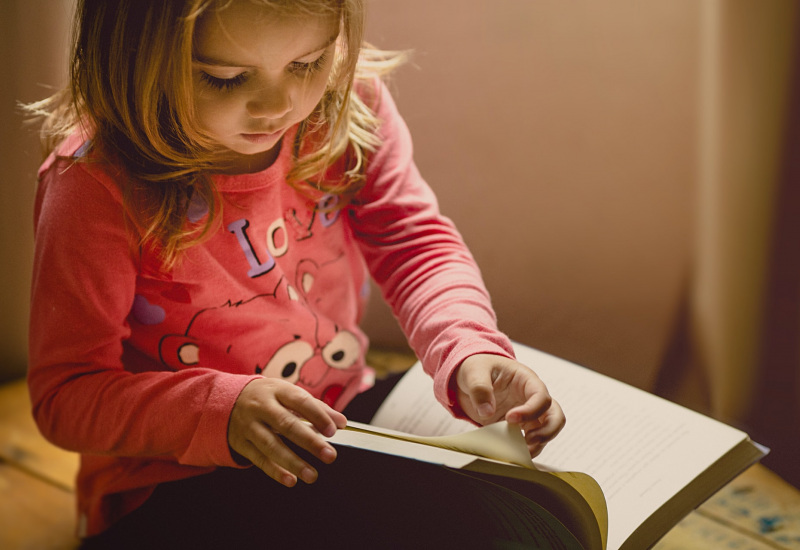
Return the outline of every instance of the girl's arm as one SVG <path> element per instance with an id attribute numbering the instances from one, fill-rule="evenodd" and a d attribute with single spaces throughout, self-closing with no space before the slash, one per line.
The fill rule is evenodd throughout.
<path id="1" fill-rule="evenodd" d="M 449 407 L 454 404 L 448 393 L 448 381 L 452 372 L 466 357 L 479 353 L 489 353 L 513 358 L 513 350 L 507 337 L 498 331 L 489 296 L 475 262 L 452 222 L 440 214 L 435 196 L 414 165 L 410 134 L 386 88 L 380 86 L 376 112 L 383 123 L 379 131 L 383 144 L 369 161 L 366 186 L 359 194 L 359 205 L 352 209 L 353 226 L 371 273 L 399 321 L 404 332 L 427 372 L 434 377 L 436 397 Z"/>
<path id="2" fill-rule="evenodd" d="M 123 343 L 130 335 L 127 317 L 133 306 L 138 268 L 122 211 L 120 194 L 113 182 L 106 181 L 105 173 L 71 159 L 52 159 L 42 169 L 35 210 L 36 241 L 32 287 L 29 384 L 34 415 L 42 433 L 55 444 L 76 452 L 133 456 L 173 455 L 181 462 L 198 465 L 233 464 L 226 440 L 227 414 L 247 380 L 198 369 L 178 372 L 142 372 L 135 375 L 122 369 Z"/>
<path id="3" fill-rule="evenodd" d="M 238 375 L 202 368 L 168 371 L 150 359 L 133 357 L 126 343 L 131 333 L 127 320 L 132 308 L 139 269 L 122 212 L 120 194 L 106 168 L 99 168 L 97 163 L 76 163 L 73 159 L 51 160 L 42 170 L 35 211 L 36 246 L 32 288 L 29 383 L 35 419 L 42 433 L 54 443 L 66 449 L 89 454 L 172 458 L 183 464 L 199 466 L 236 465 L 229 446 L 228 430 L 231 411 L 238 399 L 247 397 L 242 390 L 263 380 L 260 375 Z M 310 399 L 296 405 L 298 413 L 312 420 L 320 432 L 327 432 L 344 418 L 316 400 Z M 296 442 L 318 456 L 331 446 L 304 425 L 300 426 Z M 245 448 L 248 435 L 237 431 L 235 442 L 240 453 L 252 459 L 259 457 Z M 293 463 L 288 466 L 293 473 L 301 473 L 303 468 Z M 139 366 L 135 374 L 124 369 L 122 364 Z"/>
<path id="4" fill-rule="evenodd" d="M 435 196 L 420 175 L 413 161 L 410 135 L 387 89 L 380 87 L 377 113 L 383 124 L 379 131 L 384 143 L 371 159 L 367 173 L 367 184 L 360 196 L 364 202 L 352 209 L 353 226 L 372 274 L 427 372 L 432 375 L 437 399 L 459 416 L 465 416 L 478 423 L 486 423 L 503 418 L 523 424 L 532 454 L 537 454 L 544 443 L 556 435 L 564 423 L 563 414 L 533 371 L 515 362 L 510 340 L 498 330 L 495 315 L 477 265 L 452 222 L 440 214 Z"/>

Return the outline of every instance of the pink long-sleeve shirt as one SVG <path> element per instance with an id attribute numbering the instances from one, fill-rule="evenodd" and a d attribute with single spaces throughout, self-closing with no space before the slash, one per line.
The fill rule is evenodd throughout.
<path id="1" fill-rule="evenodd" d="M 243 386 L 258 376 L 282 377 L 299 385 L 340 411 L 366 384 L 364 355 L 368 342 L 359 325 L 372 276 L 396 314 L 409 342 L 434 380 L 436 396 L 446 406 L 453 407 L 447 386 L 452 371 L 468 356 L 479 352 L 513 356 L 508 339 L 500 333 L 477 267 L 453 224 L 439 212 L 435 197 L 414 166 L 410 135 L 388 92 L 380 86 L 377 106 L 382 144 L 368 159 L 366 184 L 353 202 L 341 209 L 331 209 L 335 196 L 305 197 L 285 183 L 293 158 L 286 145 L 273 165 L 260 173 L 213 176 L 224 203 L 220 226 L 208 240 L 186 251 L 177 267 L 166 271 L 152 254 L 134 249 L 119 186 L 127 175 L 121 167 L 96 158 L 80 135 L 67 139 L 41 167 L 35 209 L 36 246 L 32 290 L 29 384 L 34 415 L 43 434 L 58 446 L 82 453 L 77 485 L 80 536 L 97 534 L 144 502 L 157 484 L 207 472 L 218 466 L 237 467 L 227 443 L 227 425 L 232 408 Z M 198 221 L 208 214 L 208 206 L 197 200 L 190 205 L 188 220 Z"/>

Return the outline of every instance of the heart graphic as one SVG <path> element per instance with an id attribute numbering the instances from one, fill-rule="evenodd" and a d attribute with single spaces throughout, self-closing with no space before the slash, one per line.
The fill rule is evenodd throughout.
<path id="1" fill-rule="evenodd" d="M 147 325 L 154 325 L 159 324 L 164 321 L 166 315 L 164 309 L 158 305 L 150 304 L 149 302 L 143 295 L 135 295 L 132 312 L 135 319 L 142 324 Z"/>

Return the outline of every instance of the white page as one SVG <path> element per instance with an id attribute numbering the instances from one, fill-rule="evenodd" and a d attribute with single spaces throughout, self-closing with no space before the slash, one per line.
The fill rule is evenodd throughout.
<path id="1" fill-rule="evenodd" d="M 546 383 L 551 394 L 561 405 L 567 417 L 566 427 L 534 462 L 539 469 L 583 472 L 592 476 L 600 485 L 607 499 L 609 515 L 609 550 L 617 549 L 633 531 L 661 505 L 702 472 L 725 452 L 748 436 L 743 432 L 600 374 L 525 346 L 514 345 L 518 360 L 532 368 Z M 400 431 L 412 431 L 420 435 L 444 435 L 475 428 L 471 423 L 454 419 L 433 397 L 432 382 L 417 363 L 382 406 L 371 423 Z M 404 390 L 415 397 L 412 404 L 405 403 Z"/>
<path id="2" fill-rule="evenodd" d="M 447 449 L 425 445 L 421 445 L 411 442 L 398 439 L 377 437 L 364 432 L 348 430 L 337 430 L 336 434 L 328 440 L 335 444 L 350 446 L 403 457 L 413 457 L 414 459 L 455 468 L 462 468 L 476 459 L 474 456 Z"/>
<path id="3" fill-rule="evenodd" d="M 534 469 L 525 440 L 519 427 L 502 421 L 458 434 L 435 436 L 422 436 L 405 432 L 349 421 L 347 429 L 385 436 L 427 446 L 434 446 L 452 450 L 462 453 L 467 453 L 471 456 L 477 456 L 524 467 Z M 377 441 L 373 450 L 380 450 L 382 443 Z M 338 429 L 337 434 L 343 431 Z"/>

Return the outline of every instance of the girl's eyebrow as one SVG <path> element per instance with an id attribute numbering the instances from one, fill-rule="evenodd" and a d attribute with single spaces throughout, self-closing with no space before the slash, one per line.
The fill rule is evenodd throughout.
<path id="1" fill-rule="evenodd" d="M 207 57 L 195 54 L 193 56 L 193 62 L 209 66 L 228 67 L 244 68 L 249 66 L 233 62 L 211 57 Z"/>
<path id="2" fill-rule="evenodd" d="M 237 63 L 232 61 L 211 57 L 202 56 L 195 53 L 193 55 L 193 61 L 204 65 L 222 67 L 250 68 L 249 65 Z M 324 44 L 297 57 L 299 59 L 325 49 L 335 42 L 338 37 L 338 33 L 329 38 Z"/>

